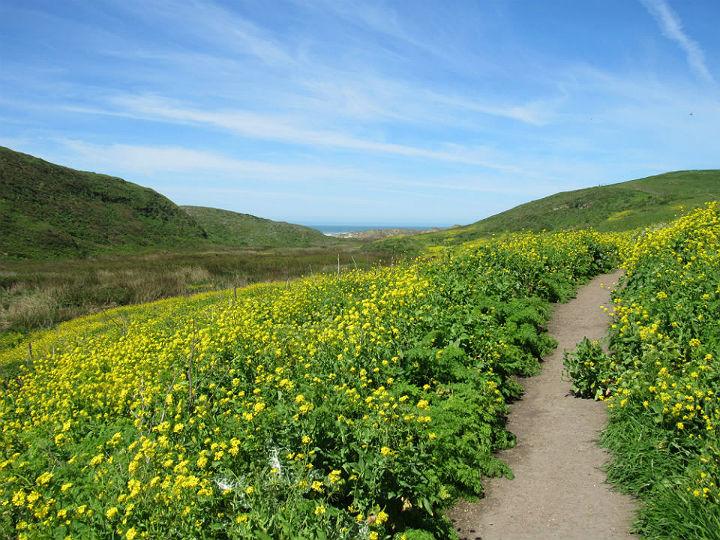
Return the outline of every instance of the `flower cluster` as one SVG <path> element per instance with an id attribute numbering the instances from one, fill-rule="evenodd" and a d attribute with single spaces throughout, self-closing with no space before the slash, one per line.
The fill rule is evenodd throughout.
<path id="1" fill-rule="evenodd" d="M 0 363 L 15 364 L 20 374 L 0 397 L 0 536 L 24 538 L 92 538 L 221 537 L 238 538 L 279 537 L 383 538 L 419 523 L 449 532 L 440 515 L 457 497 L 481 493 L 479 473 L 494 475 L 510 471 L 490 453 L 514 443 L 504 424 L 507 399 L 519 396 L 520 387 L 510 376 L 537 371 L 539 357 L 555 345 L 542 333 L 552 300 L 566 298 L 578 283 L 613 264 L 618 242 L 591 232 L 512 236 L 436 252 L 404 265 L 336 277 L 317 276 L 289 283 L 249 287 L 236 294 L 214 293 L 115 310 L 63 324 L 55 331 L 36 334 L 26 343 L 0 357 Z"/>

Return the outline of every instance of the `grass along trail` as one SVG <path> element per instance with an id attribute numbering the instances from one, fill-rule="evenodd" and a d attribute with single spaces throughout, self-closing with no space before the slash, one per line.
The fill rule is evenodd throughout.
<path id="1" fill-rule="evenodd" d="M 563 380 L 563 352 L 574 348 L 583 338 L 598 339 L 606 335 L 608 319 L 601 306 L 610 305 L 610 290 L 621 274 L 617 273 L 597 277 L 578 292 L 577 297 L 566 304 L 556 304 L 548 333 L 559 342 L 556 350 L 544 360 L 542 374 L 524 380 L 525 392 L 523 398 L 511 406 L 508 429 L 517 436 L 517 446 L 498 455 L 514 470 L 515 479 L 493 478 L 484 480 L 485 497 L 476 503 L 461 502 L 449 514 L 461 539 L 564 539 L 579 538 L 620 539 L 635 538 L 629 534 L 634 506 L 632 498 L 612 490 L 605 480 L 605 473 L 599 469 L 607 460 L 607 454 L 596 442 L 599 431 L 607 421 L 606 403 L 576 398 L 570 394 L 571 383 Z"/>

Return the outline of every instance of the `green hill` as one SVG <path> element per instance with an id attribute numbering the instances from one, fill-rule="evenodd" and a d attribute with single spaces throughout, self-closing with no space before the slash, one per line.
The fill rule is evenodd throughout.
<path id="1" fill-rule="evenodd" d="M 0 146 L 0 256 L 20 258 L 76 257 L 96 253 L 133 250 L 145 247 L 187 246 L 206 240 L 207 234 L 194 219 L 167 198 L 150 189 L 117 178 L 95 173 L 79 171 L 53 164 Z"/>
<path id="2" fill-rule="evenodd" d="M 701 206 L 709 200 L 720 199 L 720 170 L 693 170 L 673 172 L 614 184 L 560 193 L 522 205 L 479 221 L 462 229 L 485 233 L 496 233 L 508 231 L 529 230 L 534 231 L 560 229 L 576 229 L 592 227 L 600 231 L 622 231 L 671 221 L 679 212 Z"/>
<path id="3" fill-rule="evenodd" d="M 180 207 L 196 220 L 204 229 L 212 242 L 229 246 L 244 247 L 303 247 L 323 245 L 337 241 L 310 227 L 269 220 L 251 215 L 213 208 L 193 206 Z"/>
<path id="4" fill-rule="evenodd" d="M 668 222 L 681 213 L 701 206 L 707 201 L 720 199 L 720 170 L 691 170 L 672 172 L 614 184 L 563 192 L 524 204 L 466 226 L 452 228 L 441 232 L 419 235 L 412 238 L 393 238 L 375 242 L 376 246 L 409 253 L 417 252 L 424 247 L 443 244 L 454 244 L 495 233 L 568 229 L 574 230 L 591 227 L 603 232 L 630 230 Z"/>

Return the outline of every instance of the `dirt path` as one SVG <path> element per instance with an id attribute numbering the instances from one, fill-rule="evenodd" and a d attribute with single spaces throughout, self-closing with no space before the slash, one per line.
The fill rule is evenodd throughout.
<path id="1" fill-rule="evenodd" d="M 508 429 L 518 436 L 517 446 L 498 455 L 514 470 L 515 480 L 488 478 L 484 484 L 486 496 L 477 503 L 460 502 L 449 514 L 461 539 L 571 539 L 590 538 L 598 540 L 635 538 L 628 534 L 634 506 L 631 498 L 611 490 L 599 468 L 607 459 L 607 454 L 596 443 L 598 432 L 607 420 L 607 410 L 602 402 L 574 398 L 570 394 L 570 383 L 562 381 L 562 359 L 564 350 L 571 349 L 586 336 L 593 340 L 605 336 L 608 319 L 600 305 L 610 306 L 610 288 L 621 275 L 617 273 L 596 278 L 578 292 L 577 297 L 566 304 L 556 304 L 548 332 L 559 342 L 556 351 L 544 360 L 542 374 L 522 381 L 526 389 L 523 398 L 511 406 Z"/>

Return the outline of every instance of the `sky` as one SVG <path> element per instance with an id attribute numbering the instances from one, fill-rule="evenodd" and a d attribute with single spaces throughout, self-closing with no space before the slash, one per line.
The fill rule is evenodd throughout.
<path id="1" fill-rule="evenodd" d="M 674 170 L 720 168 L 720 4 L 715 0 L 461 0 L 376 2 L 348 0 L 92 0 L 0 0 L 0 145 L 70 167 L 109 174 L 155 189 L 179 204 L 209 206 L 302 224 L 464 225 L 528 201 L 562 191 L 623 181 Z"/>

